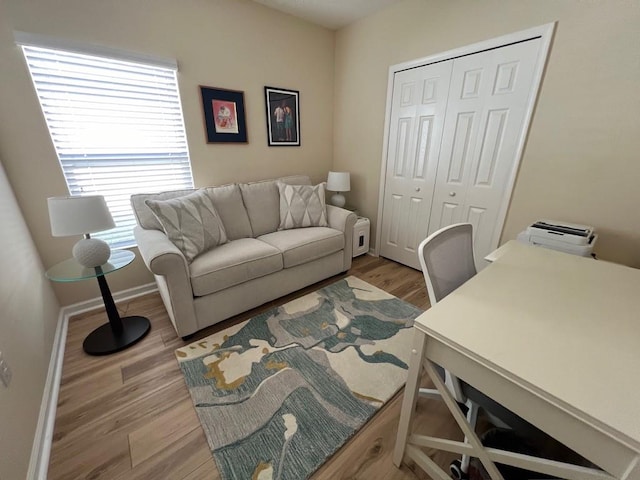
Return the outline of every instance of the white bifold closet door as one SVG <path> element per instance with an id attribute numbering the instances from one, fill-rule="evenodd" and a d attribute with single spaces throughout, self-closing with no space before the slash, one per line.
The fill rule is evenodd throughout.
<path id="1" fill-rule="evenodd" d="M 517 151 L 526 123 L 527 107 L 534 92 L 535 67 L 541 42 L 538 38 L 396 73 L 393 86 L 383 208 L 380 255 L 420 270 L 416 246 L 427 236 L 445 226 L 460 222 L 471 222 L 474 227 L 474 247 L 479 269 L 483 266 L 482 258 L 490 252 L 503 225 L 497 225 L 500 208 L 505 200 L 510 176 L 517 163 Z"/>

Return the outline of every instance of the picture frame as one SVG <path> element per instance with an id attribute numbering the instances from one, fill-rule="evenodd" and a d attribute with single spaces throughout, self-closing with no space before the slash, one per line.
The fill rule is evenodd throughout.
<path id="1" fill-rule="evenodd" d="M 300 116 L 299 91 L 273 87 L 265 86 L 266 113 L 268 146 L 300 146 Z"/>
<path id="2" fill-rule="evenodd" d="M 207 143 L 248 143 L 244 99 L 244 92 L 240 91 L 210 87 L 200 85 L 200 89 L 202 102 Z"/>

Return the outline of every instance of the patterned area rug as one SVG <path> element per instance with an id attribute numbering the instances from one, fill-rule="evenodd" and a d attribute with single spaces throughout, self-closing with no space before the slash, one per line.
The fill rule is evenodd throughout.
<path id="1" fill-rule="evenodd" d="M 405 384 L 408 365 L 413 321 L 421 310 L 355 277 L 350 277 L 257 316 L 247 321 L 177 350 L 176 355 L 222 479 L 295 480 L 307 478 L 349 439 L 387 401 Z"/>

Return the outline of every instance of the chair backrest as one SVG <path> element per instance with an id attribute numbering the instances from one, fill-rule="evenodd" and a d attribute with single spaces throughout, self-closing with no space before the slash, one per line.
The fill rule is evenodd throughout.
<path id="1" fill-rule="evenodd" d="M 473 248 L 473 232 L 471 223 L 459 223 L 442 228 L 425 239 L 419 246 L 418 253 L 430 300 L 433 305 L 450 293 L 476 274 L 475 262 Z"/>
<path id="2" fill-rule="evenodd" d="M 471 223 L 459 223 L 442 228 L 426 238 L 419 246 L 418 250 L 419 258 L 426 284 L 430 301 L 432 305 L 441 300 L 477 273 L 475 265 L 473 247 L 473 232 Z M 440 375 L 444 377 L 445 383 L 457 401 L 464 404 L 467 400 L 462 389 L 463 385 L 459 379 L 443 369 Z"/>

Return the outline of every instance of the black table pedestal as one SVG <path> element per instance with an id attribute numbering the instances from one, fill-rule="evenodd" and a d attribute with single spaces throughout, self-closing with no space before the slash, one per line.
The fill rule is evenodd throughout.
<path id="1" fill-rule="evenodd" d="M 97 278 L 104 303 L 106 312 L 109 319 L 109 323 L 100 326 L 87 336 L 83 343 L 83 348 L 85 352 L 91 355 L 105 355 L 125 349 L 142 339 L 150 330 L 150 323 L 147 318 L 139 316 L 133 316 L 121 318 L 117 310 L 105 277 L 102 273 L 101 267 L 96 267 Z"/>

